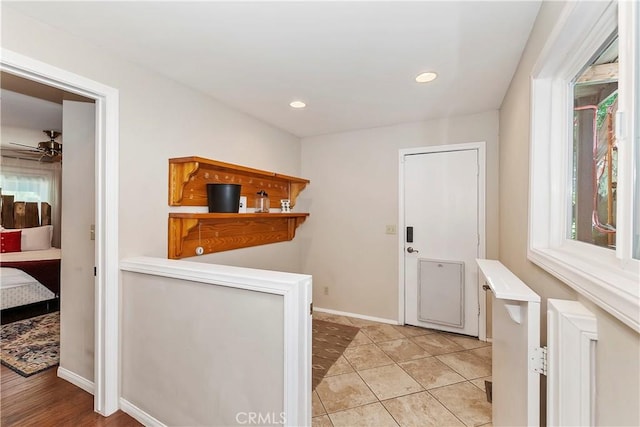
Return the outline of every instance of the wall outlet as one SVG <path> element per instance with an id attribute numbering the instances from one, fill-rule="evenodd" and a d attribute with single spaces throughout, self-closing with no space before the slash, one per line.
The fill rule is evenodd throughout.
<path id="1" fill-rule="evenodd" d="M 326 285 L 323 289 L 324 296 L 325 295 L 329 295 L 329 287 L 327 286 Z"/>
<path id="2" fill-rule="evenodd" d="M 396 230 L 396 226 L 395 224 L 393 225 L 386 225 L 386 234 L 395 235 L 397 231 Z"/>
<path id="3" fill-rule="evenodd" d="M 239 211 L 239 213 L 247 213 L 247 197 L 245 196 L 240 196 Z"/>

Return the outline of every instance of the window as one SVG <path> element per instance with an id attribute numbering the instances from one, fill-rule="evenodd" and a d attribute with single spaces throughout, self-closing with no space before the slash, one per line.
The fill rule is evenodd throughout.
<path id="1" fill-rule="evenodd" d="M 51 198 L 51 183 L 49 177 L 40 175 L 27 175 L 22 172 L 12 173 L 5 170 L 0 173 L 0 187 L 3 195 L 14 195 L 14 201 L 35 202 L 50 202 Z"/>
<path id="2" fill-rule="evenodd" d="M 37 202 L 40 210 L 40 202 L 48 202 L 52 207 L 52 219 L 54 226 L 58 227 L 59 221 L 59 200 L 61 169 L 59 163 L 40 163 L 29 160 L 23 160 L 7 158 L 3 158 L 0 173 L 0 190 L 2 195 L 14 195 L 14 201 L 31 202 Z"/>
<path id="3" fill-rule="evenodd" d="M 636 41 L 640 39 L 640 7 L 635 3 L 635 10 L 629 11 L 631 15 L 629 18 L 635 26 L 632 25 L 633 30 L 629 36 L 635 38 L 631 40 L 636 40 L 635 46 L 632 47 L 631 52 L 635 59 L 634 66 L 635 73 L 632 74 L 631 78 L 635 92 L 635 99 L 630 101 L 631 109 L 630 119 L 636 124 L 630 136 L 634 150 L 632 160 L 632 167 L 635 179 L 633 183 L 634 192 L 632 192 L 634 201 L 632 210 L 633 214 L 633 241 L 632 253 L 634 259 L 640 259 L 640 95 L 638 95 L 640 90 L 640 44 Z M 635 116 L 632 112 L 635 111 Z"/>
<path id="4" fill-rule="evenodd" d="M 595 60 L 591 61 L 576 77 L 573 83 L 573 121 L 571 226 L 569 230 L 569 238 L 615 250 L 616 228 L 617 149 L 617 144 L 614 128 L 614 124 L 618 107 L 618 40 L 616 32 L 597 53 Z"/>
<path id="5" fill-rule="evenodd" d="M 634 329 L 640 332 L 640 240 L 639 236 L 640 192 L 637 174 L 640 170 L 640 157 L 638 139 L 638 56 L 638 2 L 611 2 L 568 2 L 532 72 L 531 118 L 529 259 Z"/>

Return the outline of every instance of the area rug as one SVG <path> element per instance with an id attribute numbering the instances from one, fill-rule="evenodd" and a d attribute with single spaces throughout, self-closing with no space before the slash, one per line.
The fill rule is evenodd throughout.
<path id="1" fill-rule="evenodd" d="M 338 359 L 354 338 L 359 331 L 358 327 L 340 324 L 314 319 L 312 323 L 312 390 L 314 390 L 331 367 Z"/>
<path id="2" fill-rule="evenodd" d="M 59 363 L 59 351 L 60 331 L 59 311 L 3 325 L 1 329 L 0 340 L 0 359 L 2 364 L 23 376 L 27 377 L 52 367 Z"/>

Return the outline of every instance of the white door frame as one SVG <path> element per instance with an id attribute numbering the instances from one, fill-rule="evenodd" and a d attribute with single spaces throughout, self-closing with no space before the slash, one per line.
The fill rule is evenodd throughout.
<path id="1" fill-rule="evenodd" d="M 484 258 L 486 251 L 485 219 L 486 181 L 486 142 L 478 142 L 444 145 L 399 149 L 399 181 L 398 193 L 399 197 L 398 208 L 398 270 L 399 274 L 398 283 L 398 324 L 405 325 L 405 275 L 404 268 L 406 228 L 404 206 L 404 159 L 406 155 L 425 154 L 443 152 L 471 150 L 478 150 L 479 173 L 478 182 L 479 191 L 478 196 L 478 231 L 480 236 L 479 253 L 479 258 Z M 478 276 L 479 324 L 479 339 L 486 340 L 486 301 L 481 286 L 480 273 Z"/>
<path id="2" fill-rule="evenodd" d="M 0 69 L 11 74 L 70 92 L 94 99 L 96 107 L 96 202 L 96 264 L 97 270 L 95 294 L 95 348 L 93 392 L 94 396 L 94 410 L 107 417 L 119 409 L 119 333 L 118 320 L 119 306 L 118 227 L 118 159 L 119 95 L 118 90 L 78 75 L 3 48 L 0 60 Z"/>

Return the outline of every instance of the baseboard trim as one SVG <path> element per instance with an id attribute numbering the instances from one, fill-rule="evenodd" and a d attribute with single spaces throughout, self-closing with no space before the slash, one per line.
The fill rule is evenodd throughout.
<path id="1" fill-rule="evenodd" d="M 94 395 L 94 382 L 90 381 L 83 377 L 62 367 L 59 366 L 57 370 L 57 376 L 62 379 L 82 389 L 92 395 Z"/>
<path id="2" fill-rule="evenodd" d="M 398 321 L 370 316 L 354 313 L 340 311 L 329 309 L 322 308 L 318 307 L 314 307 L 313 310 L 324 313 L 337 315 L 350 317 L 377 322 L 389 324 L 394 325 L 399 325 Z"/>
<path id="3" fill-rule="evenodd" d="M 128 401 L 124 398 L 120 398 L 119 402 L 121 410 L 129 415 L 147 427 L 166 427 L 166 425 L 144 411 Z"/>

